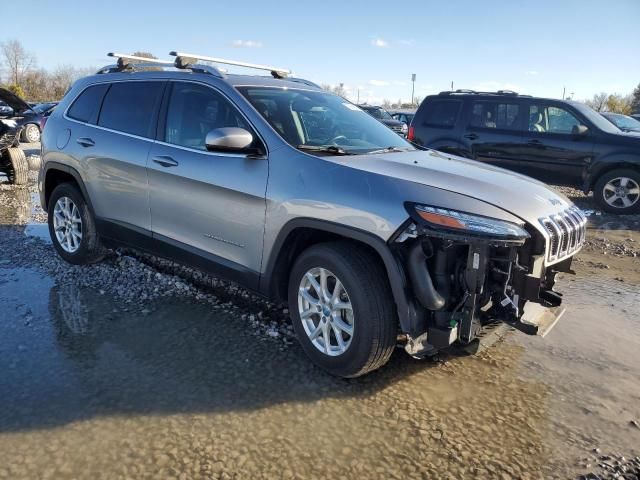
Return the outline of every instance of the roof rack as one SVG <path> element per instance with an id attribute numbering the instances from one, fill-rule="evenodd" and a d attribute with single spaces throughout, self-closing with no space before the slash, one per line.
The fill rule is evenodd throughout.
<path id="1" fill-rule="evenodd" d="M 173 66 L 173 62 L 167 60 L 163 60 L 114 52 L 110 52 L 106 55 L 117 59 L 117 63 L 114 65 L 108 65 L 98 70 L 97 74 L 107 73 L 111 73 L 128 70 L 135 70 L 136 66 L 151 67 L 162 67 Z"/>
<path id="2" fill-rule="evenodd" d="M 270 66 L 254 64 L 218 58 L 195 54 L 173 51 L 169 54 L 176 57 L 175 66 L 178 68 L 191 68 L 198 60 L 202 61 L 243 67 L 269 71 L 274 78 L 284 78 L 291 74 L 290 70 L 282 68 Z"/>
<path id="3" fill-rule="evenodd" d="M 495 92 L 490 92 L 478 91 L 467 89 L 458 89 L 454 91 L 442 91 L 437 95 L 443 96 L 459 94 L 487 95 L 494 95 L 517 96 L 529 96 L 527 95 L 521 95 L 514 91 L 510 90 L 499 90 Z"/>

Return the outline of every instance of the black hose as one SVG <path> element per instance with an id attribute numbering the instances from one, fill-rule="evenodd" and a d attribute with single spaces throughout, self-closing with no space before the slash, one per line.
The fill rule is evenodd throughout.
<path id="1" fill-rule="evenodd" d="M 411 246 L 409 251 L 407 267 L 413 290 L 419 302 L 426 308 L 433 311 L 442 309 L 445 305 L 445 300 L 438 292 L 434 286 L 426 262 L 427 258 L 424 254 L 420 240 Z"/>

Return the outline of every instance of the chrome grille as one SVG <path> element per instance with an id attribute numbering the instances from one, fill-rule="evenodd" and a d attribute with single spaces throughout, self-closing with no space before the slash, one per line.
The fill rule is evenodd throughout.
<path id="1" fill-rule="evenodd" d="M 586 238 L 586 226 L 587 220 L 584 214 L 576 207 L 572 207 L 562 212 L 548 217 L 541 218 L 540 222 L 549 236 L 549 247 L 547 256 L 548 262 L 555 262 L 563 259 L 569 256 L 581 248 Z"/>

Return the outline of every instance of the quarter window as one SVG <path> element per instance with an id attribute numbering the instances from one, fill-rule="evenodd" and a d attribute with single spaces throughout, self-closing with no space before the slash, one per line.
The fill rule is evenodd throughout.
<path id="1" fill-rule="evenodd" d="M 68 117 L 86 123 L 92 120 L 100 107 L 104 95 L 108 87 L 108 84 L 97 84 L 89 87 L 83 91 L 73 103 L 67 113 Z"/>
<path id="2" fill-rule="evenodd" d="M 434 101 L 426 104 L 425 114 L 423 122 L 423 126 L 450 128 L 454 126 L 456 122 L 461 106 L 461 102 L 457 101 Z"/>
<path id="3" fill-rule="evenodd" d="M 105 97 L 98 121 L 99 126 L 139 136 L 151 138 L 155 137 L 155 110 L 161 94 L 164 82 L 118 82 L 112 84 Z"/>
<path id="4" fill-rule="evenodd" d="M 481 102 L 477 102 L 473 104 L 470 126 L 478 128 L 483 128 L 507 130 L 519 130 L 519 119 L 520 105 L 513 103 Z"/>
<path id="5" fill-rule="evenodd" d="M 211 88 L 195 83 L 178 82 L 174 83 L 168 107 L 165 131 L 165 141 L 172 144 L 206 151 L 205 141 L 207 133 L 214 129 L 226 127 L 237 127 L 249 129 L 245 121 L 234 106 L 221 94 Z"/>
<path id="6" fill-rule="evenodd" d="M 531 105 L 529 111 L 529 126 L 528 130 L 532 132 L 541 132 L 561 134 L 571 134 L 574 128 L 581 125 L 580 121 L 570 112 L 562 108 L 554 106 L 536 105 Z"/>

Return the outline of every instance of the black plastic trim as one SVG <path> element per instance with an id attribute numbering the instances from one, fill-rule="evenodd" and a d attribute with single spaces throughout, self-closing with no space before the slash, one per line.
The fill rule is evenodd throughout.
<path id="1" fill-rule="evenodd" d="M 401 328 L 406 332 L 412 332 L 411 325 L 415 325 L 415 309 L 409 300 L 406 293 L 406 278 L 400 265 L 386 242 L 369 232 L 356 228 L 321 220 L 309 218 L 296 218 L 286 223 L 279 233 L 270 254 L 266 268 L 260 279 L 260 286 L 259 291 L 264 295 L 269 297 L 272 293 L 275 267 L 282 248 L 290 234 L 297 228 L 309 228 L 334 234 L 364 243 L 375 250 L 382 259 L 386 270 L 396 306 Z"/>
<path id="2" fill-rule="evenodd" d="M 53 161 L 49 161 L 45 165 L 42 177 L 43 184 L 42 189 L 40 192 L 40 199 L 42 208 L 47 212 L 46 196 L 52 192 L 46 192 L 46 178 L 50 170 L 54 170 L 61 171 L 70 175 L 74 178 L 79 187 L 84 198 L 92 214 L 95 218 L 95 213 L 89 196 L 80 173 L 75 169 L 67 165 Z"/>

